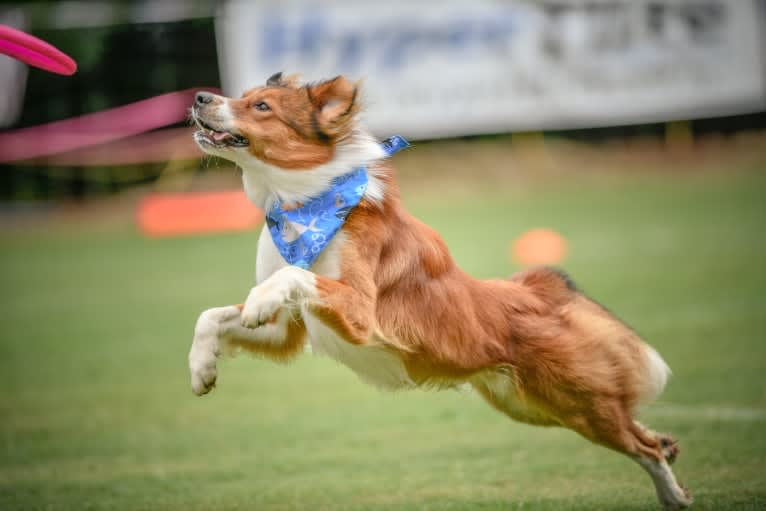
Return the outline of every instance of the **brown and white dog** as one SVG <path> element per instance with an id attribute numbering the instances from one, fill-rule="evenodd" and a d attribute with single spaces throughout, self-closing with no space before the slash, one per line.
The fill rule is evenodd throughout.
<path id="1" fill-rule="evenodd" d="M 379 143 L 359 123 L 358 85 L 342 77 L 304 86 L 278 72 L 264 86 L 247 90 L 240 99 L 199 92 L 192 110 L 197 144 L 207 153 L 233 161 L 241 168 L 245 191 L 254 204 L 266 210 L 276 200 L 293 206 L 324 192 L 334 178 L 366 165 L 370 181 L 361 202 L 309 270 L 289 265 L 279 253 L 266 226 L 258 241 L 255 284 L 244 303 L 205 310 L 197 321 L 189 359 L 192 389 L 199 396 L 212 390 L 216 380 L 216 358 L 241 349 L 284 362 L 302 353 L 307 340 L 315 353 L 325 354 L 353 369 L 364 381 L 389 389 L 469 384 L 494 408 L 516 420 L 537 425 L 567 427 L 594 442 L 630 456 L 650 474 L 664 509 L 682 509 L 692 504 L 691 494 L 677 483 L 670 466 L 679 450 L 671 436 L 650 431 L 634 420 L 634 407 L 657 397 L 668 380 L 669 369 L 657 352 L 605 309 L 578 291 L 566 275 L 548 268 L 530 269 L 506 279 L 479 281 L 458 269 L 440 235 L 410 215 L 402 206 L 394 174 Z"/>

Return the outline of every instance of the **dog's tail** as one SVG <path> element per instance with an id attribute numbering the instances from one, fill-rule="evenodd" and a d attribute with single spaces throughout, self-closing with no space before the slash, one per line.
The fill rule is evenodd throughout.
<path id="1" fill-rule="evenodd" d="M 542 266 L 525 270 L 516 274 L 512 275 L 510 280 L 519 283 L 527 288 L 539 299 L 547 306 L 554 307 L 564 305 L 569 302 L 577 295 L 578 291 L 574 283 L 561 269 L 546 266 Z"/>
<path id="2" fill-rule="evenodd" d="M 667 383 L 672 371 L 656 350 L 644 341 L 636 332 L 601 305 L 580 292 L 567 274 L 557 268 L 545 267 L 531 268 L 515 275 L 510 279 L 525 286 L 550 309 L 568 310 L 566 314 L 569 320 L 581 326 L 581 331 L 604 340 L 612 348 L 603 348 L 622 360 L 621 368 L 632 376 L 625 383 L 630 389 L 636 404 L 647 404 L 659 397 Z"/>
<path id="3" fill-rule="evenodd" d="M 639 394 L 639 403 L 646 404 L 655 400 L 662 392 L 668 381 L 671 374 L 671 370 L 667 364 L 655 349 L 645 343 L 642 345 L 644 357 L 644 366 L 641 390 Z"/>

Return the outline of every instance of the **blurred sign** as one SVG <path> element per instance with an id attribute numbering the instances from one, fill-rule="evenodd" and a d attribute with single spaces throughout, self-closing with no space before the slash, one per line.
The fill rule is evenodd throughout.
<path id="1" fill-rule="evenodd" d="M 303 73 L 305 79 L 314 80 L 341 74 L 364 79 L 368 126 L 380 136 L 396 133 L 415 138 L 423 138 L 508 131 L 584 127 L 662 121 L 761 111 L 766 103 L 765 70 L 760 40 L 763 17 L 755 0 L 678 0 L 518 1 L 360 2 L 302 3 L 285 1 L 257 2 L 231 0 L 221 5 L 216 28 L 225 93 L 237 96 L 277 71 Z"/>

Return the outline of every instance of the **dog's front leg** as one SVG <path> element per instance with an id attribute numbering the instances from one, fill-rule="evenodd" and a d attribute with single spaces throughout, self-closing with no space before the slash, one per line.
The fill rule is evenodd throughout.
<path id="1" fill-rule="evenodd" d="M 242 305 L 208 309 L 201 314 L 195 327 L 193 343 L 189 355 L 189 365 L 191 376 L 191 384 L 193 392 L 198 395 L 206 394 L 214 387 L 217 376 L 217 358 L 226 353 L 233 353 L 241 349 L 279 361 L 287 361 L 301 352 L 305 337 L 305 328 L 302 321 L 286 309 L 272 321 L 256 328 L 247 328 L 242 325 Z"/>
<path id="2" fill-rule="evenodd" d="M 214 387 L 217 375 L 216 362 L 222 351 L 222 335 L 225 331 L 227 323 L 240 316 L 240 309 L 236 306 L 229 306 L 210 309 L 203 312 L 199 317 L 195 327 L 193 340 L 188 359 L 191 378 L 192 391 L 198 395 L 206 394 Z"/>
<path id="3" fill-rule="evenodd" d="M 263 282 L 251 290 L 244 305 L 241 317 L 242 325 L 248 328 L 256 328 L 275 320 L 277 314 L 281 309 L 286 308 L 297 311 L 303 302 L 315 300 L 319 297 L 316 288 L 316 277 L 314 273 L 294 266 L 287 266 L 277 271 Z"/>
<path id="4" fill-rule="evenodd" d="M 364 269 L 345 275 L 342 280 L 334 280 L 291 265 L 279 270 L 259 285 L 252 289 L 244 306 L 242 314 L 242 325 L 249 328 L 260 328 L 273 322 L 279 316 L 287 312 L 304 321 L 304 314 L 309 314 L 333 330 L 349 343 L 363 345 L 368 343 L 375 324 L 374 301 L 376 294 L 375 285 L 371 277 L 371 272 Z"/>

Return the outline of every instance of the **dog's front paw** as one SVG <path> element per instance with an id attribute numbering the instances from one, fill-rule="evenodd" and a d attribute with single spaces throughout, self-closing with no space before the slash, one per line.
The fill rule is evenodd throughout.
<path id="1" fill-rule="evenodd" d="M 189 358 L 189 364 L 191 376 L 191 384 L 192 390 L 196 395 L 201 396 L 211 391 L 215 385 L 217 375 L 216 360 L 216 356 L 206 356 L 203 354 L 195 354 L 192 352 Z"/>
<path id="2" fill-rule="evenodd" d="M 217 376 L 217 369 L 216 365 L 217 357 L 217 343 L 216 339 L 211 339 L 207 336 L 196 334 L 189 356 L 189 363 L 192 391 L 199 396 L 206 394 L 211 391 L 215 384 Z"/>
<path id="3" fill-rule="evenodd" d="M 289 291 L 285 286 L 275 285 L 268 281 L 252 289 L 244 305 L 241 316 L 242 325 L 247 328 L 256 328 L 270 322 L 275 320 L 280 309 L 287 303 L 289 296 Z"/>
<path id="4" fill-rule="evenodd" d="M 200 316 L 196 326 L 192 346 L 188 356 L 192 390 L 195 394 L 200 396 L 210 392 L 215 385 L 217 374 L 216 362 L 220 351 L 218 341 L 219 322 L 213 316 L 216 311 L 211 309 Z"/>

